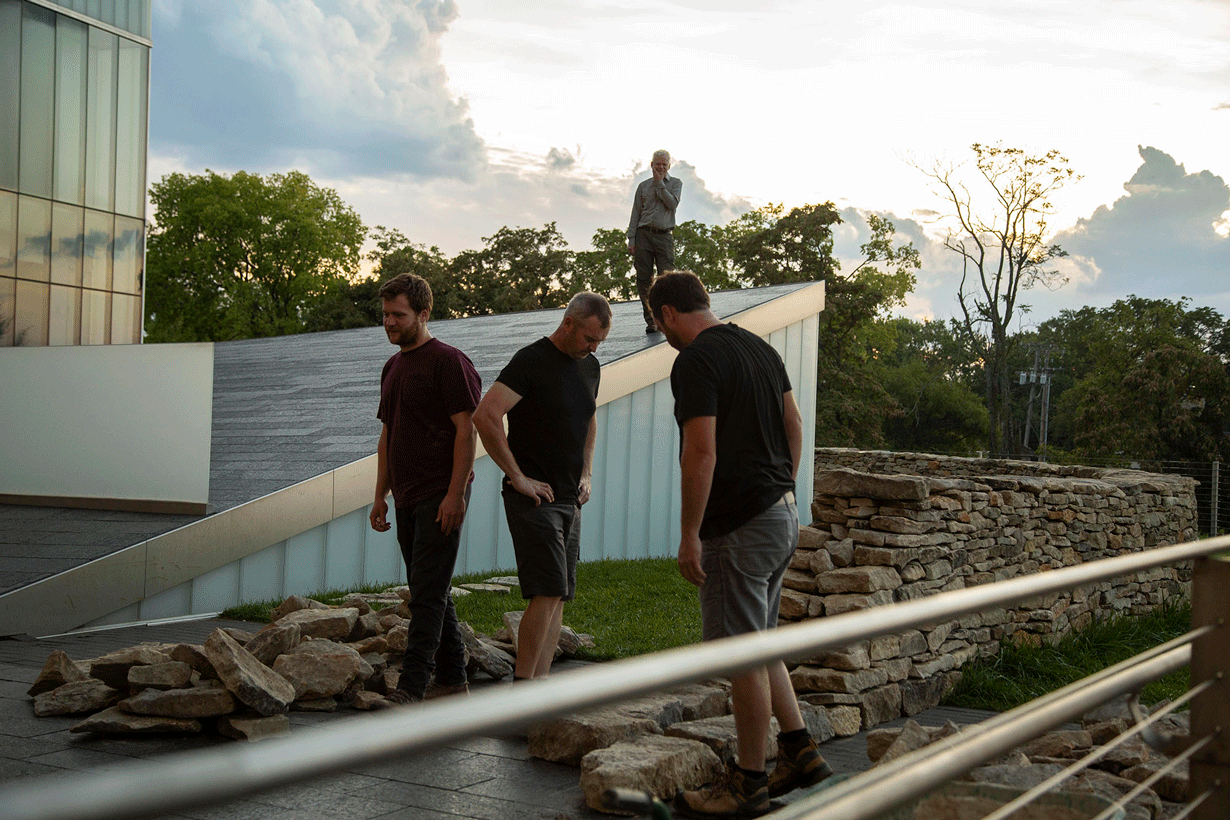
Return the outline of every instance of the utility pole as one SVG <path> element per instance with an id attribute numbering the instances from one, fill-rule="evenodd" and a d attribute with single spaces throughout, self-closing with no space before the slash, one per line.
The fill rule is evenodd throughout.
<path id="1" fill-rule="evenodd" d="M 1030 393 L 1027 405 L 1026 418 L 1022 447 L 1028 451 L 1033 418 L 1033 408 L 1039 385 L 1041 389 L 1040 432 L 1040 447 L 1045 461 L 1045 449 L 1048 442 L 1050 390 L 1051 386 L 1051 356 L 1055 349 L 1050 343 L 1034 347 L 1033 365 L 1030 371 L 1020 371 L 1019 376 L 1020 385 L 1030 384 Z"/>

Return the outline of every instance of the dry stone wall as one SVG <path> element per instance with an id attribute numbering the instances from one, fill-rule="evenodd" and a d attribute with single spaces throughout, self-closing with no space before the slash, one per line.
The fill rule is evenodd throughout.
<path id="1" fill-rule="evenodd" d="M 896 453 L 817 449 L 812 524 L 802 530 L 799 547 L 784 582 L 781 613 L 783 623 L 844 613 L 1196 539 L 1195 483 L 1191 478 L 1134 471 Z M 961 666 L 976 657 L 994 655 L 1004 639 L 1025 642 L 1053 641 L 1096 620 L 1119 614 L 1138 614 L 1185 597 L 1190 590 L 1190 565 L 1159 568 L 1035 600 L 1021 606 L 992 610 L 872 640 L 802 660 L 791 670 L 792 681 L 803 700 L 829 708 L 835 726 L 855 717 L 863 729 L 934 706 L 959 679 Z"/>

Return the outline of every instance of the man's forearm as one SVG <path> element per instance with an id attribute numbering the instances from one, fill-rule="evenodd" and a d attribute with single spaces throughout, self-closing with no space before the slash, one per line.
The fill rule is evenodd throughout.
<path id="1" fill-rule="evenodd" d="M 791 392 L 787 391 L 783 397 L 783 413 L 785 429 L 793 464 L 792 477 L 797 479 L 802 460 L 803 431 L 801 414 Z"/>
<path id="2" fill-rule="evenodd" d="M 511 452 L 503 426 L 503 418 L 494 421 L 474 415 L 474 425 L 487 453 L 502 471 L 510 478 L 518 477 L 521 473 L 515 458 Z"/>
<path id="3" fill-rule="evenodd" d="M 453 465 L 448 492 L 454 495 L 463 493 L 468 483 L 475 459 L 476 446 L 475 429 L 472 423 L 467 423 L 458 427 L 455 438 L 453 452 Z"/>
<path id="4" fill-rule="evenodd" d="M 380 500 L 385 498 L 390 491 L 391 481 L 388 468 L 387 437 L 387 425 L 382 430 L 377 449 L 377 468 L 375 492 L 375 499 Z"/>

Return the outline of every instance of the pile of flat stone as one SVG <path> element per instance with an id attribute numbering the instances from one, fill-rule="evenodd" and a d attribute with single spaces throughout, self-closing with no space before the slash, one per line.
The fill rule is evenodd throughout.
<path id="1" fill-rule="evenodd" d="M 961 780 L 1009 787 L 1021 791 L 1029 790 L 1059 773 L 1095 748 L 1118 736 L 1134 723 L 1122 698 L 1083 716 L 1079 727 L 1052 731 L 1000 758 L 967 773 Z M 1121 743 L 1080 772 L 1063 781 L 1056 791 L 1095 794 L 1114 802 L 1169 765 L 1171 758 L 1136 737 Z M 1126 820 L 1168 820 L 1181 812 L 1189 799 L 1188 764 L 1184 761 L 1160 777 L 1125 805 Z M 902 729 L 874 729 L 867 734 L 868 758 L 878 766 L 961 731 L 951 722 L 939 727 L 925 727 L 910 719 Z M 1153 725 L 1164 738 L 1184 737 L 1191 731 L 1188 713 L 1171 713 Z M 948 804 L 939 816 L 949 820 L 956 816 L 954 806 Z M 931 815 L 915 813 L 930 820 Z"/>
<path id="2" fill-rule="evenodd" d="M 544 721 L 528 729 L 528 753 L 538 758 L 580 767 L 580 785 L 588 806 L 599 811 L 609 811 L 599 799 L 607 788 L 623 788 L 649 792 L 668 801 L 678 790 L 698 788 L 714 781 L 736 754 L 735 722 L 730 710 L 728 681 L 715 680 L 671 689 L 660 694 L 633 699 L 610 706 Z M 810 733 L 820 743 L 835 735 L 824 708 L 803 703 L 799 704 Z M 770 760 L 775 759 L 777 723 L 773 719 L 767 753 Z"/>
<path id="3" fill-rule="evenodd" d="M 229 738 L 255 740 L 289 731 L 288 710 L 335 712 L 338 708 L 369 709 L 396 686 L 409 634 L 408 590 L 404 587 L 378 596 L 352 595 L 336 606 L 293 595 L 275 609 L 270 624 L 257 632 L 218 627 L 203 644 L 144 643 L 78 662 L 59 650 L 52 653 L 28 693 L 33 698 L 35 715 L 86 715 L 71 732 L 112 734 L 195 733 L 214 731 Z M 461 624 L 468 654 L 468 674 L 500 680 L 512 675 L 515 663 L 516 627 L 520 611 L 505 614 L 505 629 L 495 636 L 478 635 L 466 624 Z M 583 646 L 593 647 L 592 638 L 564 627 L 557 655 L 571 655 Z"/>

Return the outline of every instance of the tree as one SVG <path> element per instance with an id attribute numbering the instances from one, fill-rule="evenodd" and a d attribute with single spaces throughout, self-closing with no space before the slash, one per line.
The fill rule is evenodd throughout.
<path id="1" fill-rule="evenodd" d="M 1230 455 L 1225 429 L 1227 399 L 1230 395 L 1230 326 L 1217 311 L 1204 307 L 1189 310 L 1186 297 L 1176 302 L 1131 296 L 1103 309 L 1068 310 L 1039 327 L 1039 336 L 1052 342 L 1058 350 L 1059 374 L 1073 384 L 1057 398 L 1056 442 L 1084 456 L 1172 460 L 1205 460 Z"/>
<path id="2" fill-rule="evenodd" d="M 542 229 L 501 227 L 494 235 L 482 238 L 485 246 L 481 251 L 464 251 L 452 259 L 450 270 L 465 294 L 466 309 L 470 315 L 531 310 L 564 306 L 570 297 L 569 286 L 572 270 L 572 254 L 554 222 L 549 222 Z"/>
<path id="3" fill-rule="evenodd" d="M 984 393 L 990 419 L 987 445 L 991 453 L 1005 453 L 1010 445 L 1010 379 L 1015 340 L 1010 332 L 1017 311 L 1028 307 L 1017 303 L 1021 291 L 1040 285 L 1057 288 L 1065 281 L 1059 272 L 1046 266 L 1067 254 L 1059 245 L 1046 244 L 1047 218 L 1054 210 L 1049 198 L 1066 184 L 1080 179 L 1056 149 L 1036 157 L 1020 149 L 972 144 L 976 172 L 972 180 L 983 189 L 977 194 L 971 191 L 957 167 L 937 163 L 922 172 L 931 179 L 950 210 L 945 247 L 962 258 L 962 275 L 958 291 L 962 328 L 973 357 L 984 361 Z"/>
<path id="4" fill-rule="evenodd" d="M 360 248 L 367 232 L 357 214 L 331 189 L 317 187 L 306 174 L 296 171 L 264 177 L 240 171 L 230 178 L 207 170 L 204 175 L 169 174 L 151 186 L 150 199 L 156 209 L 147 247 L 146 325 L 148 341 L 216 341 L 302 332 L 308 306 L 358 271 Z"/>
<path id="5" fill-rule="evenodd" d="M 573 270 L 568 290 L 572 293 L 586 290 L 603 295 L 610 300 L 625 301 L 637 298 L 637 291 L 631 256 L 627 252 L 626 231 L 619 229 L 598 229 L 592 237 L 590 250 L 577 252 L 573 259 Z"/>
<path id="6" fill-rule="evenodd" d="M 426 280 L 432 289 L 433 298 L 432 319 L 458 318 L 469 314 L 468 297 L 451 268 L 449 261 L 438 247 L 413 243 L 399 230 L 377 226 L 372 234 L 377 248 L 368 254 L 369 260 L 375 264 L 374 275 L 381 283 L 403 273 L 415 274 Z M 381 304 L 378 297 L 374 305 L 380 317 Z"/>
<path id="7" fill-rule="evenodd" d="M 674 231 L 676 269 L 691 271 L 699 277 L 709 291 L 736 289 L 742 286 L 733 270 L 730 254 L 728 230 L 719 226 L 710 226 L 694 220 L 690 220 L 677 225 Z"/>
<path id="8" fill-rule="evenodd" d="M 827 266 L 825 310 L 820 314 L 816 443 L 833 446 L 883 446 L 886 421 L 902 413 L 899 402 L 884 388 L 877 362 L 892 351 L 896 343 L 896 331 L 885 319 L 893 307 L 901 306 L 915 283 L 914 271 L 919 267 L 919 255 L 910 242 L 894 247 L 895 226 L 888 220 L 873 214 L 866 217 L 871 236 L 861 249 L 864 258 L 848 275 L 841 275 L 839 262 L 831 259 Z"/>
<path id="9" fill-rule="evenodd" d="M 726 229 L 730 255 L 744 285 L 754 287 L 804 281 L 826 280 L 837 267 L 832 255 L 832 227 L 842 221 L 832 202 L 812 204 L 794 208 L 783 215 L 784 206 L 772 204 L 740 216 Z"/>

